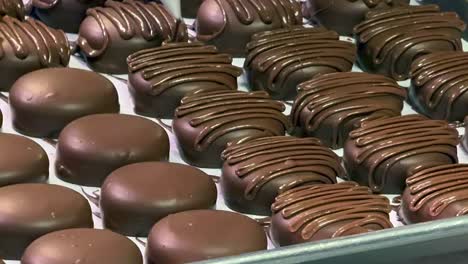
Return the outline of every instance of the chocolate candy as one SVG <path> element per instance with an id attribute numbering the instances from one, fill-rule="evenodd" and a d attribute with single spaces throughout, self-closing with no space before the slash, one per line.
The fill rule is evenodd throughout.
<path id="1" fill-rule="evenodd" d="M 243 215 L 236 213 L 224 211 L 208 210 L 193 210 L 169 215 L 154 225 L 148 237 L 148 242 L 146 252 L 147 264 L 163 264 L 186 263 L 222 257 L 226 256 L 230 256 L 267 249 L 267 243 L 266 236 L 261 226 L 255 221 Z"/>
<path id="2" fill-rule="evenodd" d="M 143 50 L 130 55 L 128 59 L 129 71 L 129 87 L 135 106 L 135 111 L 140 114 L 161 118 L 173 119 L 175 108 L 180 105 L 180 101 L 186 94 L 220 90 L 237 90 L 237 79 L 242 73 L 241 69 L 232 65 L 232 59 L 229 55 L 218 53 L 214 46 L 206 46 L 200 43 L 171 43 L 158 48 Z"/>
<path id="3" fill-rule="evenodd" d="M 290 127 L 287 117 L 282 113 L 285 109 L 284 104 L 270 99 L 266 92 L 255 92 L 249 93 L 228 90 L 208 92 L 188 96 L 182 99 L 181 104 L 176 110 L 175 117 L 173 121 L 173 129 L 177 138 L 181 155 L 187 163 L 199 167 L 207 167 L 214 168 L 222 166 L 221 153 L 228 144 L 268 136 L 280 136 L 285 134 L 285 130 Z"/>
<path id="4" fill-rule="evenodd" d="M 360 128 L 350 132 L 349 138 L 344 147 L 344 163 L 350 179 L 359 183 L 370 187 L 373 192 L 392 194 L 399 194 L 403 192 L 406 178 L 420 170 L 440 165 L 458 163 L 457 153 L 458 135 L 457 130 L 449 126 L 447 122 L 439 120 L 431 120 L 419 115 L 406 115 L 408 116 L 395 117 L 378 120 L 363 122 Z"/>
<path id="5" fill-rule="evenodd" d="M 216 185 L 209 176 L 197 168 L 181 164 L 162 162 L 145 162 L 125 166 L 114 171 L 106 179 L 101 190 L 100 207 L 102 212 L 104 227 L 127 236 L 147 236 L 152 226 L 158 221 L 168 215 L 183 211 L 198 209 L 209 209 L 215 206 L 217 195 Z"/>
<path id="6" fill-rule="evenodd" d="M 0 17 L 7 16 L 8 16 L 16 18 L 20 20 L 24 20 L 25 16 L 25 9 L 24 4 L 22 0 L 0 0 Z"/>
<path id="7" fill-rule="evenodd" d="M 169 140 L 166 131 L 155 123 L 142 117 L 116 114 L 98 114 L 84 117 L 76 120 L 65 127 L 59 137 L 57 149 L 57 159 L 55 165 L 58 177 L 67 182 L 88 186 L 100 187 L 107 176 L 113 171 L 123 166 L 134 163 L 148 161 L 167 161 L 169 154 Z"/>
<path id="8" fill-rule="evenodd" d="M 368 13 L 365 21 L 356 26 L 354 30 L 358 47 L 358 61 L 359 65 L 363 70 L 388 76 L 398 80 L 404 80 L 409 78 L 411 63 L 418 57 L 430 53 L 441 51 L 451 51 L 462 50 L 461 36 L 466 27 L 463 21 L 459 19 L 455 12 L 440 12 L 438 6 L 434 5 L 427 5 L 425 6 L 418 6 L 400 7 L 388 10 L 372 11 Z"/>
<path id="9" fill-rule="evenodd" d="M 182 16 L 186 18 L 195 18 L 197 15 L 198 10 L 204 0 L 181 0 L 181 8 Z"/>
<path id="10" fill-rule="evenodd" d="M 270 232 L 271 238 L 276 245 L 283 246 L 326 239 L 371 232 L 393 227 L 389 219 L 391 207 L 387 197 L 373 194 L 369 188 L 361 186 L 354 182 L 343 182 L 338 184 L 330 184 L 298 187 L 280 194 L 272 206 L 273 215 L 271 219 Z"/>
<path id="11" fill-rule="evenodd" d="M 25 75 L 15 82 L 11 89 L 9 98 L 14 128 L 24 134 L 36 137 L 48 137 L 52 138 L 57 137 L 61 130 L 70 122 L 81 117 L 92 114 L 105 113 L 115 113 L 119 112 L 119 105 L 117 92 L 113 84 L 107 79 L 96 73 L 83 70 L 68 68 L 50 68 L 32 72 Z"/>
<path id="12" fill-rule="evenodd" d="M 49 174 L 49 161 L 46 153 L 41 146 L 28 138 L 12 134 L 0 133 L 0 149 L 5 150 L 0 153 L 0 187 L 19 183 L 34 182 L 46 182 Z"/>
<path id="13" fill-rule="evenodd" d="M 468 164 L 451 164 L 437 166 L 420 171 L 410 177 L 406 181 L 407 187 L 403 194 L 401 204 L 399 211 L 399 215 L 406 224 L 418 223 L 464 215 L 468 213 L 468 204 L 467 200 L 468 194 Z"/>
<path id="14" fill-rule="evenodd" d="M 292 107 L 290 116 L 295 129 L 295 135 L 318 137 L 325 145 L 335 149 L 342 148 L 344 143 L 347 139 L 350 131 L 360 126 L 361 122 L 395 116 L 399 116 L 403 107 L 403 101 L 406 97 L 406 90 L 402 88 L 392 79 L 379 75 L 352 72 L 354 73 L 332 73 L 319 76 L 298 86 L 298 95 Z"/>
<path id="15" fill-rule="evenodd" d="M 243 142 L 239 144 L 233 144 L 226 149 L 222 155 L 224 162 L 220 184 L 222 189 L 227 206 L 236 211 L 244 213 L 260 215 L 271 215 L 270 207 L 276 196 L 280 193 L 300 185 L 336 183 L 336 177 L 344 174 L 340 162 L 340 158 L 329 149 L 321 145 L 319 140 L 314 138 L 299 138 L 283 136 L 267 137 Z"/>
<path id="16" fill-rule="evenodd" d="M 12 17 L 5 16 L 0 21 L 0 60 L 0 73 L 2 77 L 0 80 L 0 91 L 9 91 L 14 82 L 24 74 L 43 68 L 67 66 L 70 58 L 70 51 L 68 42 L 66 36 L 62 31 L 49 28 L 39 21 L 29 18 L 22 22 Z"/>
<path id="17" fill-rule="evenodd" d="M 196 22 L 197 39 L 203 42 L 217 46 L 220 51 L 231 54 L 236 57 L 243 57 L 246 51 L 245 47 L 253 34 L 264 31 L 288 27 L 302 24 L 302 16 L 300 3 L 295 0 L 205 0 L 199 9 Z"/>
<path id="18" fill-rule="evenodd" d="M 92 228 L 93 224 L 91 208 L 87 200 L 77 192 L 62 186 L 46 184 L 19 184 L 0 188 L 0 233 L 0 255 L 7 259 L 20 259 L 27 246 L 36 239 L 48 233 L 69 228 Z"/>
<path id="19" fill-rule="evenodd" d="M 275 99 L 279 99 L 290 100 L 295 98 L 297 94 L 296 88 L 298 84 L 310 79 L 318 74 L 342 71 L 350 71 L 356 58 L 356 50 L 354 44 L 339 40 L 339 35 L 335 32 L 326 30 L 325 28 L 305 28 L 300 26 L 290 28 L 274 30 L 255 34 L 247 45 L 248 54 L 244 64 L 247 73 L 250 86 L 253 90 L 265 90 Z"/>
<path id="20" fill-rule="evenodd" d="M 104 263 L 123 264 L 143 264 L 143 259 L 140 250 L 132 241 L 125 237 L 107 230 L 102 230 L 82 228 L 76 228 L 53 232 L 41 237 L 33 242 L 26 250 L 21 260 L 21 264 L 56 264 L 73 263 L 100 264 Z"/>
<path id="21" fill-rule="evenodd" d="M 443 0 L 418 0 L 419 3 L 424 4 L 436 4 L 440 6 L 441 10 L 446 11 L 450 11 L 457 12 L 461 19 L 465 21 L 466 24 L 468 21 L 468 6 L 466 0 L 453 0 L 449 1 Z M 468 30 L 465 30 L 464 37 L 466 39 L 468 39 Z"/>
<path id="22" fill-rule="evenodd" d="M 142 2 L 130 0 L 124 0 L 123 2 L 111 1 L 107 1 L 104 7 L 99 7 L 88 9 L 87 16 L 81 24 L 77 44 L 82 54 L 85 58 L 91 68 L 96 71 L 112 74 L 127 74 L 127 69 L 126 58 L 131 54 L 140 50 L 159 46 L 165 41 L 185 41 L 188 39 L 187 30 L 184 23 L 177 22 L 176 20 L 162 5 L 152 2 L 146 4 Z"/>
<path id="23" fill-rule="evenodd" d="M 440 52 L 423 56 L 417 59 L 413 64 L 411 68 L 411 73 L 412 83 L 410 89 L 410 100 L 413 106 L 421 113 L 433 119 L 444 119 L 450 121 L 462 121 L 468 114 L 468 110 L 466 106 L 468 102 L 468 96 L 466 84 L 468 84 L 468 53 L 456 52 Z"/>

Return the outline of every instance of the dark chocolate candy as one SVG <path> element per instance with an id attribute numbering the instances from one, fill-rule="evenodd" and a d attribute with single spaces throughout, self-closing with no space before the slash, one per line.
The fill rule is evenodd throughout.
<path id="1" fill-rule="evenodd" d="M 359 183 L 370 187 L 374 192 L 390 194 L 400 194 L 404 191 L 406 178 L 420 170 L 440 165 L 458 163 L 457 152 L 458 132 L 446 122 L 441 120 L 431 120 L 419 115 L 402 116 L 363 122 L 360 128 L 350 132 L 349 138 L 344 147 L 344 163 L 350 179 Z"/>
<path id="2" fill-rule="evenodd" d="M 231 145 L 223 152 L 222 157 L 225 161 L 222 170 L 222 174 L 220 183 L 227 206 L 236 211 L 244 213 L 260 215 L 271 215 L 270 207 L 278 194 L 300 185 L 319 184 L 329 184 L 336 183 L 336 177 L 344 174 L 340 158 L 332 151 L 322 145 L 318 139 L 312 138 L 298 138 L 286 136 L 275 136 L 262 138 Z"/>
<path id="3" fill-rule="evenodd" d="M 80 194 L 72 190 L 62 186 L 46 184 L 18 184 L 0 188 L 0 255 L 7 259 L 20 259 L 27 246 L 36 239 L 48 233 L 69 228 L 92 228 L 93 224 L 91 208 L 87 200 Z"/>
<path id="4" fill-rule="evenodd" d="M 181 0 L 181 12 L 183 17 L 188 18 L 195 18 L 197 15 L 198 10 L 204 0 Z"/>
<path id="5" fill-rule="evenodd" d="M 468 114 L 468 53 L 456 52 L 439 52 L 420 57 L 412 64 L 411 71 L 412 82 L 410 88 L 410 101 L 415 108 L 423 114 L 433 119 L 444 119 L 450 121 L 462 121 Z"/>
<path id="6" fill-rule="evenodd" d="M 14 82 L 24 74 L 43 68 L 67 66 L 70 58 L 70 50 L 68 41 L 63 31 L 53 29 L 48 27 L 41 22 L 28 17 L 23 22 L 11 17 L 6 16 L 0 19 L 0 73 L 2 77 L 0 80 L 0 91 L 9 91 Z"/>
<path id="7" fill-rule="evenodd" d="M 468 5 L 466 1 L 467 0 L 449 0 L 451 1 L 443 0 L 418 0 L 419 3 L 424 4 L 436 4 L 444 11 L 448 11 L 457 12 L 461 19 L 465 21 L 465 23 L 468 23 Z M 468 30 L 465 30 L 464 36 L 465 40 L 468 40 Z"/>
<path id="8" fill-rule="evenodd" d="M 297 94 L 296 88 L 298 84 L 310 79 L 318 74 L 336 72 L 350 71 L 356 58 L 356 49 L 354 44 L 339 40 L 339 36 L 336 32 L 330 31 L 324 28 L 305 28 L 300 26 L 290 28 L 274 30 L 255 34 L 247 45 L 247 56 L 244 65 L 247 73 L 250 86 L 253 90 L 265 90 L 275 99 L 291 100 L 295 98 Z"/>
<path id="9" fill-rule="evenodd" d="M 399 215 L 406 224 L 410 224 L 454 217 L 468 214 L 468 164 L 451 164 L 437 166 L 420 171 L 410 177 L 406 181 L 407 187 L 403 194 L 401 204 L 399 211 Z"/>
<path id="10" fill-rule="evenodd" d="M 283 246 L 326 239 L 371 232 L 393 227 L 388 215 L 392 211 L 389 201 L 386 197 L 373 194 L 370 189 L 353 182 L 344 182 L 337 184 L 332 184 L 297 187 L 279 195 L 272 207 L 273 214 L 270 227 L 271 238 L 276 245 Z"/>
<path id="11" fill-rule="evenodd" d="M 251 219 L 246 216 L 233 212 L 210 210 L 194 210 L 169 215 L 155 224 L 148 237 L 148 242 L 146 250 L 147 264 L 165 264 L 186 263 L 228 256 L 232 256 L 267 249 L 267 239 L 262 227 L 256 221 Z"/>
<path id="12" fill-rule="evenodd" d="M 46 153 L 41 146 L 28 138 L 12 134 L 0 133 L 0 147 L 3 151 L 0 152 L 0 187 L 19 183 L 34 182 L 46 182 L 49 174 L 49 161 Z"/>
<path id="13" fill-rule="evenodd" d="M 24 20 L 25 16 L 25 9 L 24 5 L 23 0 L 0 0 L 0 17 L 6 16 L 10 16 L 16 18 L 20 20 Z"/>
<path id="14" fill-rule="evenodd" d="M 282 136 L 290 127 L 287 117 L 282 113 L 285 109 L 284 104 L 271 99 L 266 92 L 255 92 L 249 93 L 227 90 L 202 93 L 188 96 L 182 99 L 181 104 L 176 110 L 175 117 L 173 121 L 173 129 L 177 138 L 181 155 L 187 163 L 200 167 L 208 167 L 213 168 L 222 166 L 221 153 L 229 143 L 241 142 L 251 139 L 269 136 Z"/>
<path id="15" fill-rule="evenodd" d="M 100 198 L 100 207 L 102 212 L 104 227 L 111 230 L 127 236 L 147 236 L 151 228 L 156 222 L 170 214 L 188 210 L 203 209 L 209 209 L 215 206 L 217 197 L 217 190 L 212 178 L 199 169 L 187 165 L 164 162 L 145 162 L 125 166 L 114 171 L 108 176 L 102 186 Z"/>
<path id="16" fill-rule="evenodd" d="M 15 82 L 11 89 L 9 98 L 14 128 L 24 134 L 36 137 L 47 137 L 52 138 L 57 137 L 62 129 L 70 122 L 81 117 L 92 114 L 107 113 L 115 113 L 119 112 L 119 105 L 117 92 L 113 84 L 106 78 L 96 73 L 79 69 L 65 68 L 50 68 L 32 72 L 25 75 Z"/>
<path id="17" fill-rule="evenodd" d="M 256 33 L 280 28 L 289 27 L 293 25 L 302 25 L 302 16 L 300 3 L 295 0 L 205 0 L 200 7 L 197 17 L 196 23 L 197 39 L 204 42 L 217 46 L 220 51 L 231 54 L 236 57 L 243 57 L 246 52 L 246 45 L 250 40 L 251 36 Z"/>
<path id="18" fill-rule="evenodd" d="M 140 250 L 132 241 L 125 237 L 107 230 L 103 230 L 83 228 L 77 228 L 53 232 L 43 236 L 33 242 L 26 250 L 21 260 L 21 264 L 63 264 L 67 263 L 74 264 L 79 264 L 83 263 L 90 264 L 143 264 L 143 259 Z"/>
<path id="19" fill-rule="evenodd" d="M 237 79 L 242 73 L 241 69 L 232 65 L 232 59 L 230 55 L 218 53 L 214 46 L 206 46 L 200 43 L 170 43 L 158 48 L 139 51 L 129 56 L 127 60 L 129 68 L 129 89 L 132 95 L 135 106 L 135 111 L 140 114 L 161 118 L 173 119 L 176 107 L 180 105 L 180 101 L 186 94 L 220 90 L 237 90 Z"/>
<path id="20" fill-rule="evenodd" d="M 441 51 L 451 51 L 462 50 L 461 37 L 462 33 L 466 27 L 463 21 L 459 19 L 456 13 L 450 12 L 440 12 L 438 6 L 434 5 L 428 5 L 424 6 L 418 6 L 400 7 L 387 10 L 372 11 L 367 14 L 365 21 L 356 26 L 354 30 L 358 47 L 358 63 L 363 70 L 388 76 L 398 80 L 404 80 L 409 78 L 411 63 L 420 56 L 431 53 Z"/>
<path id="21" fill-rule="evenodd" d="M 169 154 L 169 140 L 166 131 L 155 123 L 142 117 L 119 114 L 99 114 L 88 116 L 78 119 L 67 125 L 61 133 L 58 140 L 56 165 L 57 176 L 65 181 L 82 185 L 100 187 L 108 175 L 113 171 L 123 166 L 134 163 L 148 161 L 167 161 Z"/>
<path id="22" fill-rule="evenodd" d="M 97 7 L 87 10 L 87 16 L 80 26 L 79 35 L 77 42 L 79 49 L 91 68 L 96 71 L 113 74 L 127 74 L 127 69 L 126 58 L 131 54 L 139 50 L 156 47 L 160 46 L 164 41 L 174 42 L 175 41 L 185 41 L 188 39 L 187 30 L 185 24 L 179 22 L 160 4 L 152 2 L 146 4 L 142 2 L 130 0 L 124 0 L 123 2 L 111 1 L 107 1 L 104 7 Z"/>
<path id="23" fill-rule="evenodd" d="M 317 137 L 326 145 L 334 149 L 342 148 L 344 143 L 347 139 L 350 131 L 360 126 L 361 122 L 395 116 L 399 116 L 403 107 L 403 101 L 406 97 L 406 90 L 402 88 L 392 79 L 379 75 L 352 72 L 354 73 L 337 73 L 325 74 L 303 83 L 298 86 L 298 95 L 292 107 L 290 116 L 297 135 Z"/>

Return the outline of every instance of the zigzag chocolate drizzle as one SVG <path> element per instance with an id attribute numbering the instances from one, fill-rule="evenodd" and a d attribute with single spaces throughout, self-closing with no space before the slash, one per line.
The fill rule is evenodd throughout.
<path id="1" fill-rule="evenodd" d="M 25 15 L 24 5 L 22 0 L 0 0 L 0 17 L 7 16 L 5 15 L 17 18 L 24 21 Z"/>
<path id="2" fill-rule="evenodd" d="M 255 19 L 255 14 L 257 14 L 264 24 L 269 24 L 273 22 L 274 17 L 278 15 L 281 19 L 283 26 L 293 24 L 298 24 L 298 17 L 300 17 L 301 8 L 297 1 L 291 0 L 225 0 L 231 7 L 234 10 L 237 17 L 240 22 L 246 25 L 253 23 Z M 217 0 L 220 7 L 223 7 L 221 0 Z"/>

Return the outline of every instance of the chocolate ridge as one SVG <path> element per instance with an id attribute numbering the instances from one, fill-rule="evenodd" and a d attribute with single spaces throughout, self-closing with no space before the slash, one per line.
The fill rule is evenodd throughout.
<path id="1" fill-rule="evenodd" d="M 20 20 L 24 20 L 25 18 L 25 11 L 24 4 L 22 0 L 0 0 L 0 17 L 7 16 L 15 17 L 16 18 Z"/>

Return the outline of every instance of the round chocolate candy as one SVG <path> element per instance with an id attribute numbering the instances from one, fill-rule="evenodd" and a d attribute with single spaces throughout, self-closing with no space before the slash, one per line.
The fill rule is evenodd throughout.
<path id="1" fill-rule="evenodd" d="M 8 16 L 16 18 L 20 20 L 24 20 L 25 18 L 25 12 L 26 14 L 25 7 L 23 1 L 24 0 L 0 0 L 0 17 L 7 16 Z"/>
<path id="2" fill-rule="evenodd" d="M 115 113 L 119 112 L 119 105 L 117 92 L 114 86 L 110 81 L 98 74 L 93 72 L 78 69 L 66 68 L 50 68 L 32 72 L 25 75 L 15 82 L 11 89 L 9 98 L 14 128 L 21 133 L 31 136 L 54 138 L 58 136 L 61 130 L 70 122 L 81 117 L 92 114 L 107 113 Z"/>
<path id="3" fill-rule="evenodd" d="M 142 255 L 139 249 L 132 241 L 125 237 L 107 230 L 103 230 L 83 228 L 77 228 L 73 229 L 69 229 L 53 232 L 43 236 L 34 241 L 26 250 L 21 260 L 21 264 L 59 264 L 70 263 L 77 264 L 83 263 L 90 264 L 143 264 L 143 260 Z"/>
<path id="4" fill-rule="evenodd" d="M 146 251 L 147 264 L 163 264 L 186 263 L 228 256 L 232 256 L 267 249 L 267 240 L 263 228 L 256 221 L 238 213 L 224 211 L 208 210 L 195 210 L 172 214 L 164 218 L 154 225 L 148 237 L 148 241 Z"/>
<path id="5" fill-rule="evenodd" d="M 87 200 L 80 194 L 72 190 L 62 186 L 46 184 L 18 184 L 0 188 L 0 255 L 7 259 L 20 259 L 25 249 L 36 239 L 46 234 L 56 231 L 71 228 L 92 228 L 93 224 L 91 208 Z"/>
<path id="6" fill-rule="evenodd" d="M 169 140 L 166 131 L 155 123 L 142 117 L 116 114 L 98 114 L 84 117 L 76 120 L 65 127 L 59 137 L 57 149 L 56 171 L 59 178 L 65 181 L 81 185 L 99 187 L 111 172 L 123 166 L 134 163 L 148 161 L 167 161 L 169 154 Z"/>
<path id="7" fill-rule="evenodd" d="M 260 215 L 271 215 L 271 206 L 277 194 L 300 185 L 321 184 L 329 184 L 336 183 L 336 177 L 344 174 L 340 159 L 334 152 L 320 144 L 320 140 L 313 138 L 306 138 L 302 139 L 288 136 L 277 136 L 257 139 L 231 145 L 223 152 L 222 157 L 225 161 L 222 170 L 222 174 L 220 183 L 227 206 L 236 211 L 244 213 Z"/>
<path id="8" fill-rule="evenodd" d="M 198 10 L 204 0 L 181 0 L 181 12 L 183 17 L 186 18 L 195 18 L 197 15 Z"/>
<path id="9" fill-rule="evenodd" d="M 0 187 L 19 183 L 34 182 L 46 182 L 49 174 L 49 160 L 47 155 L 40 145 L 25 137 L 12 134 L 0 133 L 0 149 L 5 150 L 0 152 Z"/>

